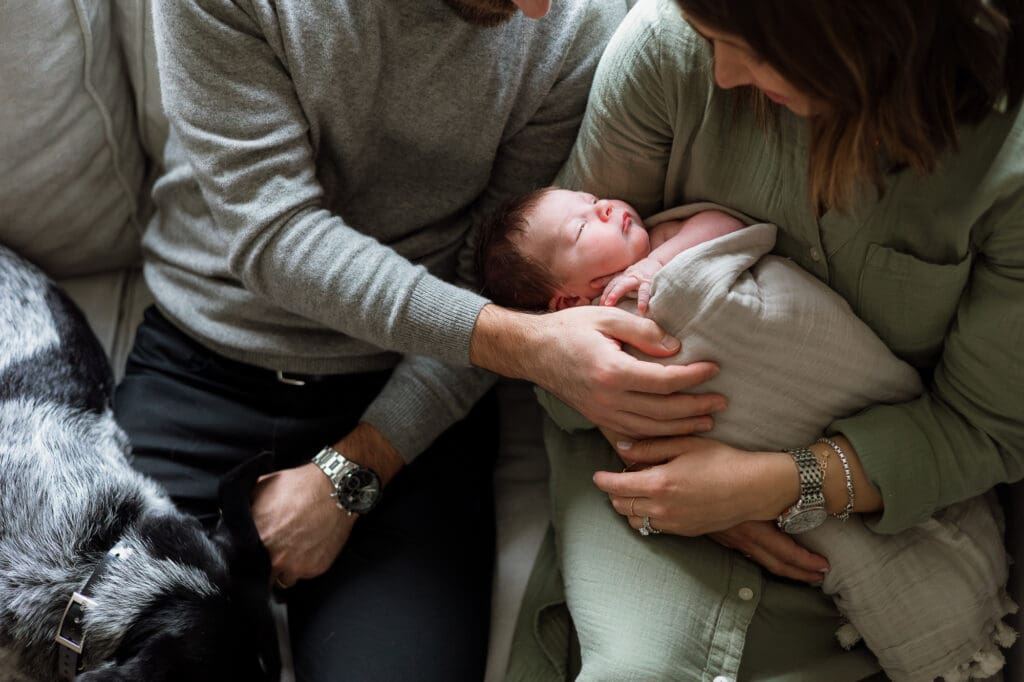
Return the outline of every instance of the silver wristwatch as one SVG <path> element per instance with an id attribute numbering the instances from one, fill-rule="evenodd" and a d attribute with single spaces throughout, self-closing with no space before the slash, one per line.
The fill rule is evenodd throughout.
<path id="1" fill-rule="evenodd" d="M 330 480 L 334 488 L 332 495 L 339 507 L 351 514 L 356 513 L 362 514 L 371 510 L 379 501 L 381 494 L 381 484 L 378 476 L 373 470 L 363 467 L 349 460 L 328 444 L 312 460 Z"/>
<path id="2" fill-rule="evenodd" d="M 788 534 L 798 534 L 814 529 L 823 523 L 827 517 L 823 489 L 824 477 L 816 457 L 809 448 L 799 448 L 786 451 L 794 458 L 797 465 L 800 483 L 800 497 L 796 504 L 783 512 L 777 519 L 778 526 Z"/>

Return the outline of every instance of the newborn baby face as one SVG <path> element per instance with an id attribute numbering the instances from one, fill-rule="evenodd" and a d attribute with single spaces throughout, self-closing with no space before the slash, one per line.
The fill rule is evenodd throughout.
<path id="1" fill-rule="evenodd" d="M 639 216 L 629 204 L 618 200 L 600 199 L 588 193 L 558 189 L 544 194 L 528 217 L 527 238 L 521 247 L 527 255 L 547 265 L 561 286 L 561 294 L 582 297 L 588 301 L 601 293 L 608 279 L 649 254 L 650 244 L 648 234 Z"/>

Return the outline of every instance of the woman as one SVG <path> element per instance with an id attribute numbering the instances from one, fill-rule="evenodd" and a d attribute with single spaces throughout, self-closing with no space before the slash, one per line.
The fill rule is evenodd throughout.
<path id="1" fill-rule="evenodd" d="M 1024 31 L 1022 2 L 879 0 L 851 3 L 718 0 L 647 0 L 627 18 L 602 59 L 577 147 L 556 183 L 630 201 L 644 215 L 687 202 L 711 201 L 781 226 L 775 252 L 792 259 L 840 293 L 896 354 L 920 369 L 928 388 L 924 397 L 901 405 L 873 407 L 828 428 L 850 466 L 850 487 L 829 444 L 809 445 L 818 461 L 833 457 L 824 488 L 826 510 L 838 514 L 851 507 L 877 533 L 899 533 L 947 506 L 1021 477 L 1024 459 L 1024 245 Z M 547 445 L 574 455 L 552 462 L 552 495 L 558 554 L 570 593 L 570 615 L 581 634 L 581 678 L 855 680 L 873 674 L 878 665 L 864 649 L 844 653 L 832 636 L 839 615 L 819 591 L 775 576 L 816 584 L 828 562 L 800 548 L 771 522 L 800 501 L 799 471 L 790 453 L 749 453 L 706 439 L 678 438 L 634 442 L 606 432 L 622 458 L 655 466 L 623 473 L 597 436 L 546 429 Z M 553 552 L 547 547 L 532 578 L 510 677 L 539 679 L 552 669 L 543 658 L 575 670 L 558 635 L 569 630 L 558 609 L 535 610 L 559 599 Z M 632 528 L 694 538 L 670 543 L 650 539 L 627 546 L 593 532 L 609 500 Z M 676 595 L 661 609 L 642 599 L 653 592 Z M 583 583 L 589 600 L 573 600 L 571 586 Z"/>

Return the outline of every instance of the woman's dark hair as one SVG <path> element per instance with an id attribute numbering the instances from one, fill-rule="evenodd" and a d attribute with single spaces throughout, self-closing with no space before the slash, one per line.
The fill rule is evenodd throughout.
<path id="1" fill-rule="evenodd" d="M 890 163 L 905 165 L 924 175 L 935 170 L 944 151 L 958 147 L 957 125 L 978 123 L 1002 101 L 1013 108 L 1024 93 L 1024 0 L 747 0 L 676 0 L 687 15 L 715 30 L 738 36 L 795 88 L 824 105 L 825 111 L 812 117 L 808 175 L 810 198 L 815 207 L 841 207 L 849 205 L 858 186 L 866 180 L 882 191 L 884 170 L 879 161 L 881 151 Z"/>
<path id="2" fill-rule="evenodd" d="M 523 253 L 520 247 L 521 239 L 525 236 L 528 225 L 527 217 L 550 188 L 546 188 L 517 196 L 505 202 L 482 222 L 480 229 L 476 251 L 476 264 L 482 286 L 482 294 L 501 305 L 514 308 L 534 310 L 546 310 L 558 284 L 548 267 Z"/>

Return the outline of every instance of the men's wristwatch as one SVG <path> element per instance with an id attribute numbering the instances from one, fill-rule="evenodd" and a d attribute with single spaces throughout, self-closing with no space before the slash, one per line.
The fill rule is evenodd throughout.
<path id="1" fill-rule="evenodd" d="M 786 451 L 794 458 L 797 465 L 800 483 L 800 497 L 796 504 L 783 512 L 777 519 L 778 526 L 788 534 L 798 534 L 814 529 L 823 523 L 827 517 L 823 492 L 824 476 L 816 458 L 809 448 L 799 448 Z"/>
<path id="2" fill-rule="evenodd" d="M 337 505 L 350 515 L 354 513 L 362 514 L 370 511 L 379 501 L 381 494 L 381 483 L 379 477 L 373 470 L 361 466 L 349 460 L 331 446 L 327 445 L 311 460 L 319 467 L 332 483 L 334 490 L 331 497 L 335 498 Z"/>

